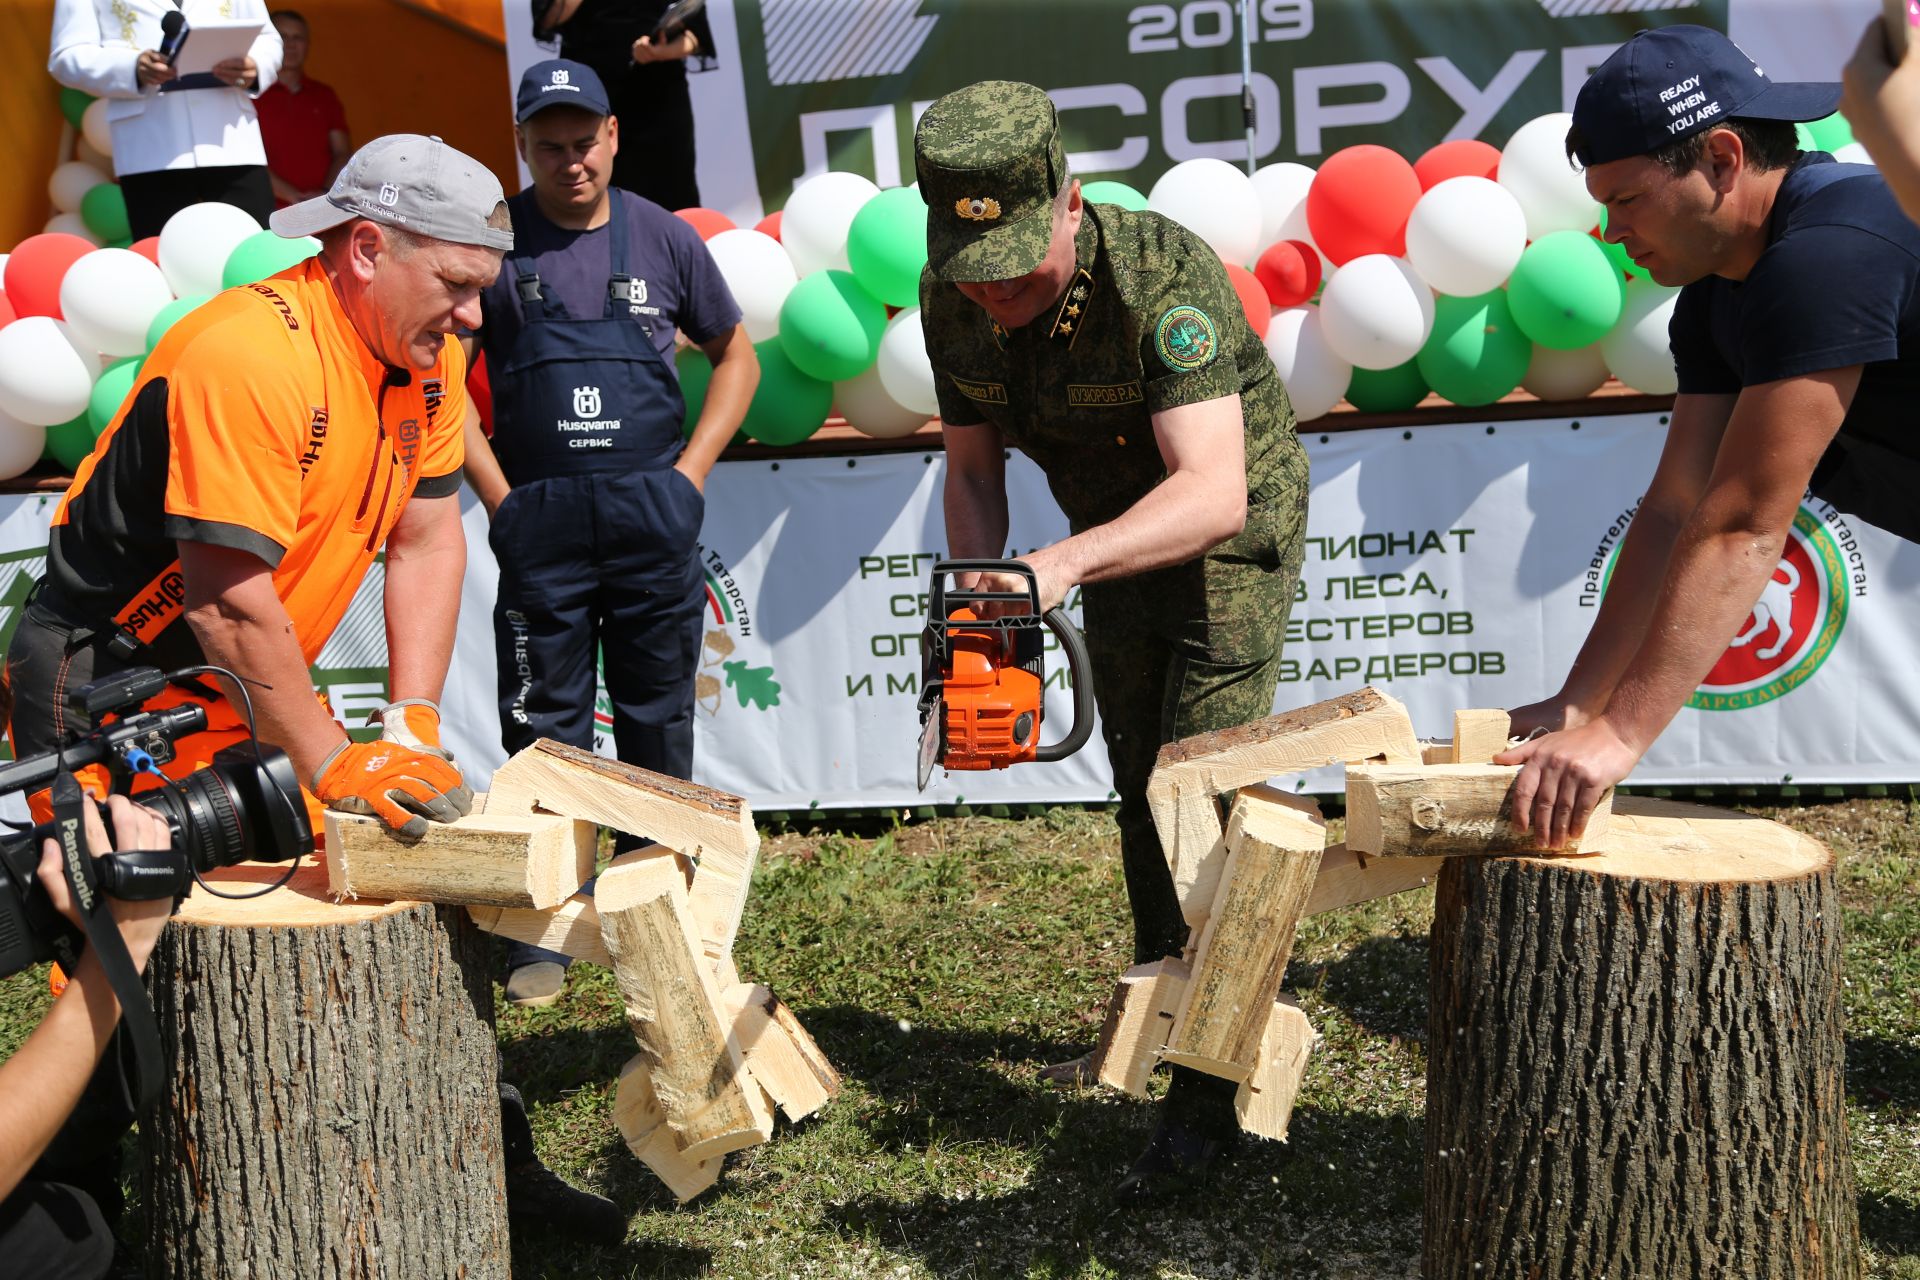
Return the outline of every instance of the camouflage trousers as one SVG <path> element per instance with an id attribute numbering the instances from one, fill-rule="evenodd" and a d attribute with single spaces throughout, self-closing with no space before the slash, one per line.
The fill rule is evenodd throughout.
<path id="1" fill-rule="evenodd" d="M 1249 507 L 1244 531 L 1195 562 L 1083 588 L 1083 616 L 1096 697 L 1117 796 L 1123 868 L 1134 924 L 1135 964 L 1182 953 L 1188 933 L 1144 792 L 1160 746 L 1192 735 L 1240 725 L 1273 713 L 1285 629 L 1302 565 L 1308 494 L 1307 460 L 1296 440 Z"/>

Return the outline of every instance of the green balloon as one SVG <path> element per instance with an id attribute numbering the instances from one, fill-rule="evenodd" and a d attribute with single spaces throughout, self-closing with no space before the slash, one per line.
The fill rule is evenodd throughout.
<path id="1" fill-rule="evenodd" d="M 916 188 L 900 187 L 885 190 L 865 202 L 850 224 L 847 252 L 853 275 L 863 288 L 882 302 L 895 307 L 906 307 L 918 304 L 920 276 L 928 260 L 927 239 L 928 208 Z"/>
<path id="2" fill-rule="evenodd" d="M 108 367 L 96 382 L 91 394 L 86 417 L 94 438 L 98 438 L 109 426 L 132 390 L 142 361 L 131 357 L 116 362 Z"/>
<path id="3" fill-rule="evenodd" d="M 1604 239 L 1607 227 L 1607 215 L 1603 206 L 1598 238 L 1602 250 L 1613 265 L 1624 274 L 1637 278 L 1644 277 L 1646 273 L 1634 263 L 1622 244 L 1610 243 Z"/>
<path id="4" fill-rule="evenodd" d="M 1567 230 L 1548 234 L 1526 248 L 1508 283 L 1507 292 L 1512 316 L 1525 334 L 1540 345 L 1559 350 L 1575 350 L 1604 338 L 1621 315 L 1624 302 L 1624 281 L 1594 238 L 1588 232 Z"/>
<path id="5" fill-rule="evenodd" d="M 1816 141 L 1810 128 L 1805 123 L 1795 123 L 1794 127 L 1797 145 L 1802 151 L 1821 150 Z"/>
<path id="6" fill-rule="evenodd" d="M 1355 367 L 1345 397 L 1348 402 L 1362 412 L 1401 412 L 1412 408 L 1425 398 L 1430 389 L 1418 366 L 1417 358 L 1385 370 L 1369 370 Z"/>
<path id="7" fill-rule="evenodd" d="M 211 299 L 206 295 L 189 295 L 170 302 L 158 312 L 150 323 L 147 335 L 147 349 L 149 353 L 158 345 L 163 335 L 179 320 L 191 311 Z"/>
<path id="8" fill-rule="evenodd" d="M 59 96 L 60 109 L 67 122 L 76 130 L 81 128 L 85 110 L 94 100 L 94 96 L 74 88 L 61 88 Z"/>
<path id="9" fill-rule="evenodd" d="M 801 280 L 788 295 L 779 312 L 778 340 L 795 366 L 810 377 L 825 382 L 849 380 L 873 364 L 887 319 L 885 305 L 863 288 L 851 273 L 832 269 L 817 271 Z"/>
<path id="10" fill-rule="evenodd" d="M 93 451 L 96 437 L 89 420 L 90 411 L 85 411 L 69 422 L 47 428 L 44 458 L 57 464 L 71 475 Z"/>
<path id="11" fill-rule="evenodd" d="M 1807 136 L 1811 138 L 1814 145 L 1812 149 L 1835 152 L 1856 140 L 1849 123 L 1838 111 L 1820 120 L 1809 123 L 1805 127 Z"/>
<path id="12" fill-rule="evenodd" d="M 223 269 L 222 284 L 226 289 L 259 281 L 296 265 L 315 255 L 320 249 L 319 241 L 311 237 L 284 238 L 270 230 L 262 230 L 247 237 L 231 251 Z"/>
<path id="13" fill-rule="evenodd" d="M 1512 392 L 1526 375 L 1534 345 L 1514 321 L 1505 292 L 1497 290 L 1473 297 L 1442 296 L 1437 299 L 1433 332 L 1415 360 L 1433 390 L 1454 404 L 1468 407 L 1489 404 Z"/>
<path id="14" fill-rule="evenodd" d="M 777 446 L 791 445 L 807 438 L 825 422 L 832 408 L 833 384 L 808 375 L 793 362 L 780 338 L 772 338 L 754 345 L 760 364 L 760 380 L 742 425 L 746 435 L 761 443 Z"/>
<path id="15" fill-rule="evenodd" d="M 125 201 L 119 184 L 104 181 L 93 186 L 83 195 L 80 211 L 83 222 L 103 243 L 130 239 L 131 230 Z"/>
<path id="16" fill-rule="evenodd" d="M 683 420 L 683 437 L 690 439 L 701 412 L 713 372 L 711 362 L 698 347 L 686 347 L 677 353 L 675 359 L 681 393 L 685 404 L 685 414 Z"/>
<path id="17" fill-rule="evenodd" d="M 1147 198 L 1126 183 L 1109 180 L 1102 180 L 1082 184 L 1081 191 L 1083 202 L 1117 205 L 1129 211 L 1139 212 L 1147 209 Z"/>

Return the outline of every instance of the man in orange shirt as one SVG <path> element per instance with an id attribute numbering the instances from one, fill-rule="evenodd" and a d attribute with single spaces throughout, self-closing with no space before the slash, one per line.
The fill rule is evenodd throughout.
<path id="1" fill-rule="evenodd" d="M 54 520 L 46 575 L 34 590 L 7 656 L 16 754 L 49 752 L 90 726 L 64 705 L 66 691 L 130 665 L 223 667 L 245 679 L 261 738 L 288 752 L 316 805 L 376 816 L 406 834 L 469 812 L 472 796 L 439 736 L 438 702 L 450 660 L 466 553 L 457 500 L 463 457 L 465 355 L 448 334 L 480 323 L 479 297 L 513 242 L 502 188 L 486 168 L 435 138 L 396 134 L 359 150 L 328 194 L 273 214 L 279 234 L 321 236 L 319 256 L 260 283 L 226 291 L 174 326 L 147 360 L 135 390 L 79 470 Z M 308 673 L 383 545 L 391 702 L 376 715 L 382 739 L 358 744 L 315 698 Z M 518 1218 L 596 1238 L 619 1240 L 626 1223 L 612 1203 L 568 1187 L 538 1163 L 518 1093 L 501 1085 L 510 1207 Z M 220 692 L 190 681 L 148 704 L 196 700 L 207 706 L 209 730 L 182 740 L 169 773 L 189 772 L 245 733 L 232 684 Z M 121 1130 L 94 1110 L 89 1141 L 54 1145 L 66 1182 L 107 1183 L 103 1204 L 117 1200 L 110 1151 Z"/>

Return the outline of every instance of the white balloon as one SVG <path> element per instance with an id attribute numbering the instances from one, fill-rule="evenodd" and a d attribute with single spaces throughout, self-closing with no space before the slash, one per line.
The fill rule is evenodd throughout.
<path id="1" fill-rule="evenodd" d="M 798 279 L 792 260 L 778 240 L 752 229 L 731 229 L 715 235 L 705 243 L 742 313 L 742 321 L 751 340 L 757 343 L 777 335 L 779 310 Z"/>
<path id="2" fill-rule="evenodd" d="M 849 227 L 858 210 L 880 190 L 862 175 L 844 172 L 826 172 L 800 182 L 783 208 L 779 237 L 800 276 L 825 268 L 850 270 L 846 252 Z"/>
<path id="3" fill-rule="evenodd" d="M 1519 260 L 1527 242 L 1525 215 L 1515 197 L 1497 183 L 1481 177 L 1463 176 L 1441 182 L 1423 194 L 1412 211 L 1406 231 L 1407 259 L 1424 280 L 1439 293 L 1465 297 L 1476 296 L 1502 286 Z"/>
<path id="4" fill-rule="evenodd" d="M 1375 253 L 1350 260 L 1325 287 L 1320 304 L 1322 323 L 1328 342 L 1341 357 L 1357 367 L 1373 370 L 1390 369 L 1415 357 L 1432 331 L 1435 312 L 1434 294 L 1404 259 Z"/>
<path id="5" fill-rule="evenodd" d="M 85 223 L 79 214 L 59 213 L 50 218 L 43 228 L 43 233 L 74 235 L 86 240 L 96 246 L 102 245 L 102 241 Z"/>
<path id="6" fill-rule="evenodd" d="M 112 155 L 111 129 L 107 116 L 107 98 L 97 98 L 84 109 L 81 125 L 81 131 L 85 141 L 100 155 L 110 160 Z"/>
<path id="7" fill-rule="evenodd" d="M 1565 139 L 1573 117 L 1562 111 L 1535 118 L 1518 129 L 1503 150 L 1497 173 L 1499 183 L 1512 193 L 1525 213 L 1528 240 L 1538 240 L 1553 232 L 1563 230 L 1589 231 L 1599 223 L 1600 207 L 1587 192 L 1583 172 L 1575 167 L 1565 152 Z"/>
<path id="8" fill-rule="evenodd" d="M 1319 307 L 1303 306 L 1274 311 L 1264 342 L 1300 422 L 1318 418 L 1333 408 L 1346 393 L 1354 368 L 1327 343 Z"/>
<path id="9" fill-rule="evenodd" d="M 1876 164 L 1864 144 L 1855 141 L 1844 145 L 1833 153 L 1836 160 L 1843 163 L 1852 163 L 1870 165 Z"/>
<path id="10" fill-rule="evenodd" d="M 24 423 L 0 412 L 0 479 L 12 479 L 29 470 L 44 454 L 46 429 L 41 426 Z"/>
<path id="11" fill-rule="evenodd" d="M 871 437 L 886 439 L 908 435 L 925 425 L 931 415 L 902 406 L 887 392 L 876 363 L 851 379 L 835 385 L 835 403 L 840 413 L 852 427 Z"/>
<path id="12" fill-rule="evenodd" d="M 118 357 L 144 354 L 148 328 L 158 312 L 174 299 L 161 270 L 144 256 L 125 249 L 103 248 L 83 256 L 72 265 L 61 281 L 60 310 L 77 338 L 91 350 Z"/>
<path id="13" fill-rule="evenodd" d="M 91 352 L 83 352 L 66 324 L 49 317 L 29 317 L 16 320 L 0 331 L 0 412 L 26 423 L 42 427 L 66 423 L 85 411 L 99 369 Z"/>
<path id="14" fill-rule="evenodd" d="M 1263 217 L 1261 201 L 1248 175 L 1223 160 L 1208 157 L 1183 161 L 1161 175 L 1148 195 L 1148 208 L 1181 224 L 1204 240 L 1223 260 L 1245 266 L 1258 257 Z"/>
<path id="15" fill-rule="evenodd" d="M 903 407 L 921 413 L 923 421 L 939 413 L 933 373 L 926 350 L 920 307 L 911 307 L 902 310 L 888 322 L 880 343 L 875 368 L 890 397 Z"/>
<path id="16" fill-rule="evenodd" d="M 1535 344 L 1531 361 L 1522 382 L 1524 389 L 1543 400 L 1552 401 L 1580 400 L 1593 393 L 1608 379 L 1608 369 L 1597 344 L 1573 350 L 1558 350 Z"/>
<path id="17" fill-rule="evenodd" d="M 168 284 L 176 296 L 214 295 L 222 291 L 224 266 L 235 246 L 263 229 L 249 214 L 235 206 L 218 202 L 201 202 L 184 207 L 170 217 L 160 233 L 159 264 Z"/>
<path id="18" fill-rule="evenodd" d="M 57 212 L 77 214 L 86 193 L 96 185 L 111 181 L 110 177 L 97 168 L 79 161 L 69 161 L 56 166 L 48 180 L 48 194 Z"/>
<path id="19" fill-rule="evenodd" d="M 1597 344 L 1608 367 L 1623 384 L 1647 395 L 1670 395 L 1677 391 L 1677 374 L 1669 344 L 1669 326 L 1679 290 L 1663 287 L 1649 280 L 1636 279 L 1628 284 L 1622 316 L 1611 332 Z"/>
<path id="20" fill-rule="evenodd" d="M 1301 225 L 1304 226 L 1304 202 L 1315 172 L 1311 167 L 1293 162 L 1280 162 L 1259 167 L 1251 176 L 1251 181 L 1261 205 L 1262 217 L 1258 246 L 1262 250 L 1281 240 L 1297 238 L 1282 233 L 1297 209 L 1301 214 Z"/>

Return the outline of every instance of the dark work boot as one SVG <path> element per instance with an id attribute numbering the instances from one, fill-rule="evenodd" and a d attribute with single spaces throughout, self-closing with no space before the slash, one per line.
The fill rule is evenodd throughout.
<path id="1" fill-rule="evenodd" d="M 499 1085 L 507 1202 L 511 1225 L 515 1229 L 609 1246 L 619 1244 L 626 1238 L 627 1218 L 612 1201 L 570 1185 L 541 1162 L 534 1150 L 530 1124 L 522 1097 L 515 1086 L 502 1081 Z"/>
<path id="2" fill-rule="evenodd" d="M 1204 1183 L 1221 1155 L 1231 1147 L 1232 1137 L 1211 1137 L 1171 1117 L 1163 1116 L 1155 1127 L 1145 1148 L 1113 1190 L 1114 1201 L 1124 1205 L 1141 1205 L 1182 1194 Z"/>

